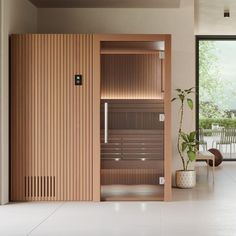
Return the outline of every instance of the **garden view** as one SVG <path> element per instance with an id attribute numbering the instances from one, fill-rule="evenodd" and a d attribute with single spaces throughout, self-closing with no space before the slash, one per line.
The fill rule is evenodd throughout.
<path id="1" fill-rule="evenodd" d="M 232 40 L 200 40 L 199 45 L 199 129 L 200 149 L 208 149 L 212 147 L 220 149 L 224 156 L 224 158 L 236 158 L 236 67 L 235 63 L 236 59 L 236 41 Z"/>

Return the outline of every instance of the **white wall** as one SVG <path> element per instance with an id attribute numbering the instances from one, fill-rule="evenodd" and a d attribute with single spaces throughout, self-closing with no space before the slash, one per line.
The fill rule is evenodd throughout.
<path id="1" fill-rule="evenodd" d="M 38 28 L 40 33 L 125 33 L 158 34 L 172 34 L 172 82 L 173 88 L 188 88 L 195 85 L 195 53 L 194 22 L 194 0 L 181 0 L 181 7 L 174 9 L 88 9 L 39 9 L 38 14 Z M 172 108 L 173 116 L 172 114 L 173 134 L 172 142 L 173 144 L 173 170 L 180 168 L 180 161 L 177 156 L 176 144 L 177 132 L 177 121 L 178 109 L 175 104 Z M 195 116 L 187 114 L 187 129 L 195 129 Z"/>
<path id="2" fill-rule="evenodd" d="M 13 33 L 25 33 L 36 32 L 37 28 L 37 9 L 30 3 L 26 0 L 1 0 L 1 43 L 0 47 L 1 55 L 1 61 L 0 66 L 1 70 L 0 77 L 1 75 L 0 86 L 1 87 L 0 94 L 0 128 L 1 132 L 0 141 L 0 204 L 4 204 L 8 202 L 9 196 L 9 154 L 9 35 Z"/>
<path id="3" fill-rule="evenodd" d="M 0 0 L 1 6 L 0 16 L 1 18 L 1 43 L 0 47 L 1 57 L 1 64 L 0 62 L 1 71 L 0 120 L 1 137 L 0 142 L 0 204 L 8 203 L 9 183 L 8 179 L 9 161 L 9 86 L 8 62 L 9 58 L 8 51 L 9 34 L 16 33 L 32 33 L 37 32 L 37 28 L 40 33 L 125 33 L 172 34 L 172 81 L 173 89 L 178 87 L 187 88 L 195 84 L 195 72 L 194 9 L 194 0 L 181 0 L 181 7 L 174 9 L 77 9 L 37 9 L 26 0 Z M 172 112 L 173 136 L 171 141 L 173 144 L 173 170 L 180 168 L 180 162 L 178 158 L 176 147 L 178 107 L 172 106 Z M 187 114 L 187 121 L 186 129 L 193 129 L 195 124 L 194 115 Z"/>
<path id="4" fill-rule="evenodd" d="M 198 35 L 236 35 L 236 1 L 232 1 L 226 0 L 228 1 L 216 0 L 196 0 L 195 15 L 196 26 L 195 27 L 195 33 Z M 229 18 L 224 18 L 223 15 L 225 9 L 230 9 L 231 17 Z"/>

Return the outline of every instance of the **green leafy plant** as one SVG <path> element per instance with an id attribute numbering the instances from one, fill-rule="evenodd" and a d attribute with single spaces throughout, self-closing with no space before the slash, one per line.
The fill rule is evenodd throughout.
<path id="1" fill-rule="evenodd" d="M 210 129 L 212 128 L 212 124 L 216 123 L 220 125 L 218 126 L 223 126 L 225 128 L 236 128 L 236 118 L 225 118 L 221 119 L 213 118 L 206 118 L 204 119 L 199 119 L 199 127 L 205 129 Z"/>
<path id="2" fill-rule="evenodd" d="M 231 98 L 235 92 L 233 89 L 233 85 L 231 81 L 226 79 L 221 73 L 224 69 L 220 60 L 221 51 L 218 47 L 216 42 L 212 40 L 203 40 L 199 42 L 199 118 L 226 118 L 229 109 Z"/>
<path id="3" fill-rule="evenodd" d="M 195 160 L 196 158 L 196 153 L 198 149 L 198 145 L 199 143 L 197 139 L 196 138 L 196 131 L 193 131 L 189 133 L 183 132 L 182 127 L 183 129 L 184 111 L 184 104 L 187 103 L 187 106 L 191 109 L 189 110 L 193 110 L 193 101 L 190 96 L 193 92 L 194 94 L 194 87 L 191 88 L 183 90 L 179 88 L 175 90 L 178 92 L 176 97 L 172 98 L 172 102 L 176 100 L 180 101 L 180 117 L 179 124 L 178 137 L 177 146 L 178 152 L 182 161 L 183 168 L 184 172 L 188 170 L 189 163 Z M 185 153 L 186 153 L 187 159 L 187 161 L 185 157 Z"/>

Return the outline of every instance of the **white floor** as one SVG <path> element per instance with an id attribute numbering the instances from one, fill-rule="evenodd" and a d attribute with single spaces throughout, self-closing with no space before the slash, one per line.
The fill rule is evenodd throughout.
<path id="1" fill-rule="evenodd" d="M 174 236 L 236 236 L 236 162 L 226 162 L 216 169 L 215 186 L 213 186 L 211 177 L 207 180 L 205 163 L 198 163 L 198 182 L 197 187 L 192 190 L 186 190 L 174 189 L 174 201 L 169 203 L 161 202 L 113 202 L 91 203 L 67 202 L 54 202 L 20 203 L 0 206 L 0 236 L 16 235 L 17 236 L 26 235 L 55 236 L 114 236 Z"/>

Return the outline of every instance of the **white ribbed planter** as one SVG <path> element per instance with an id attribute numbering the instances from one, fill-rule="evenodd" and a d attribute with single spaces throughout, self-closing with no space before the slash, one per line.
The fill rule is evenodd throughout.
<path id="1" fill-rule="evenodd" d="M 184 170 L 179 170 L 177 171 L 176 172 L 176 186 L 180 188 L 191 188 L 195 187 L 196 183 L 196 171 L 194 170 L 182 171 Z"/>

